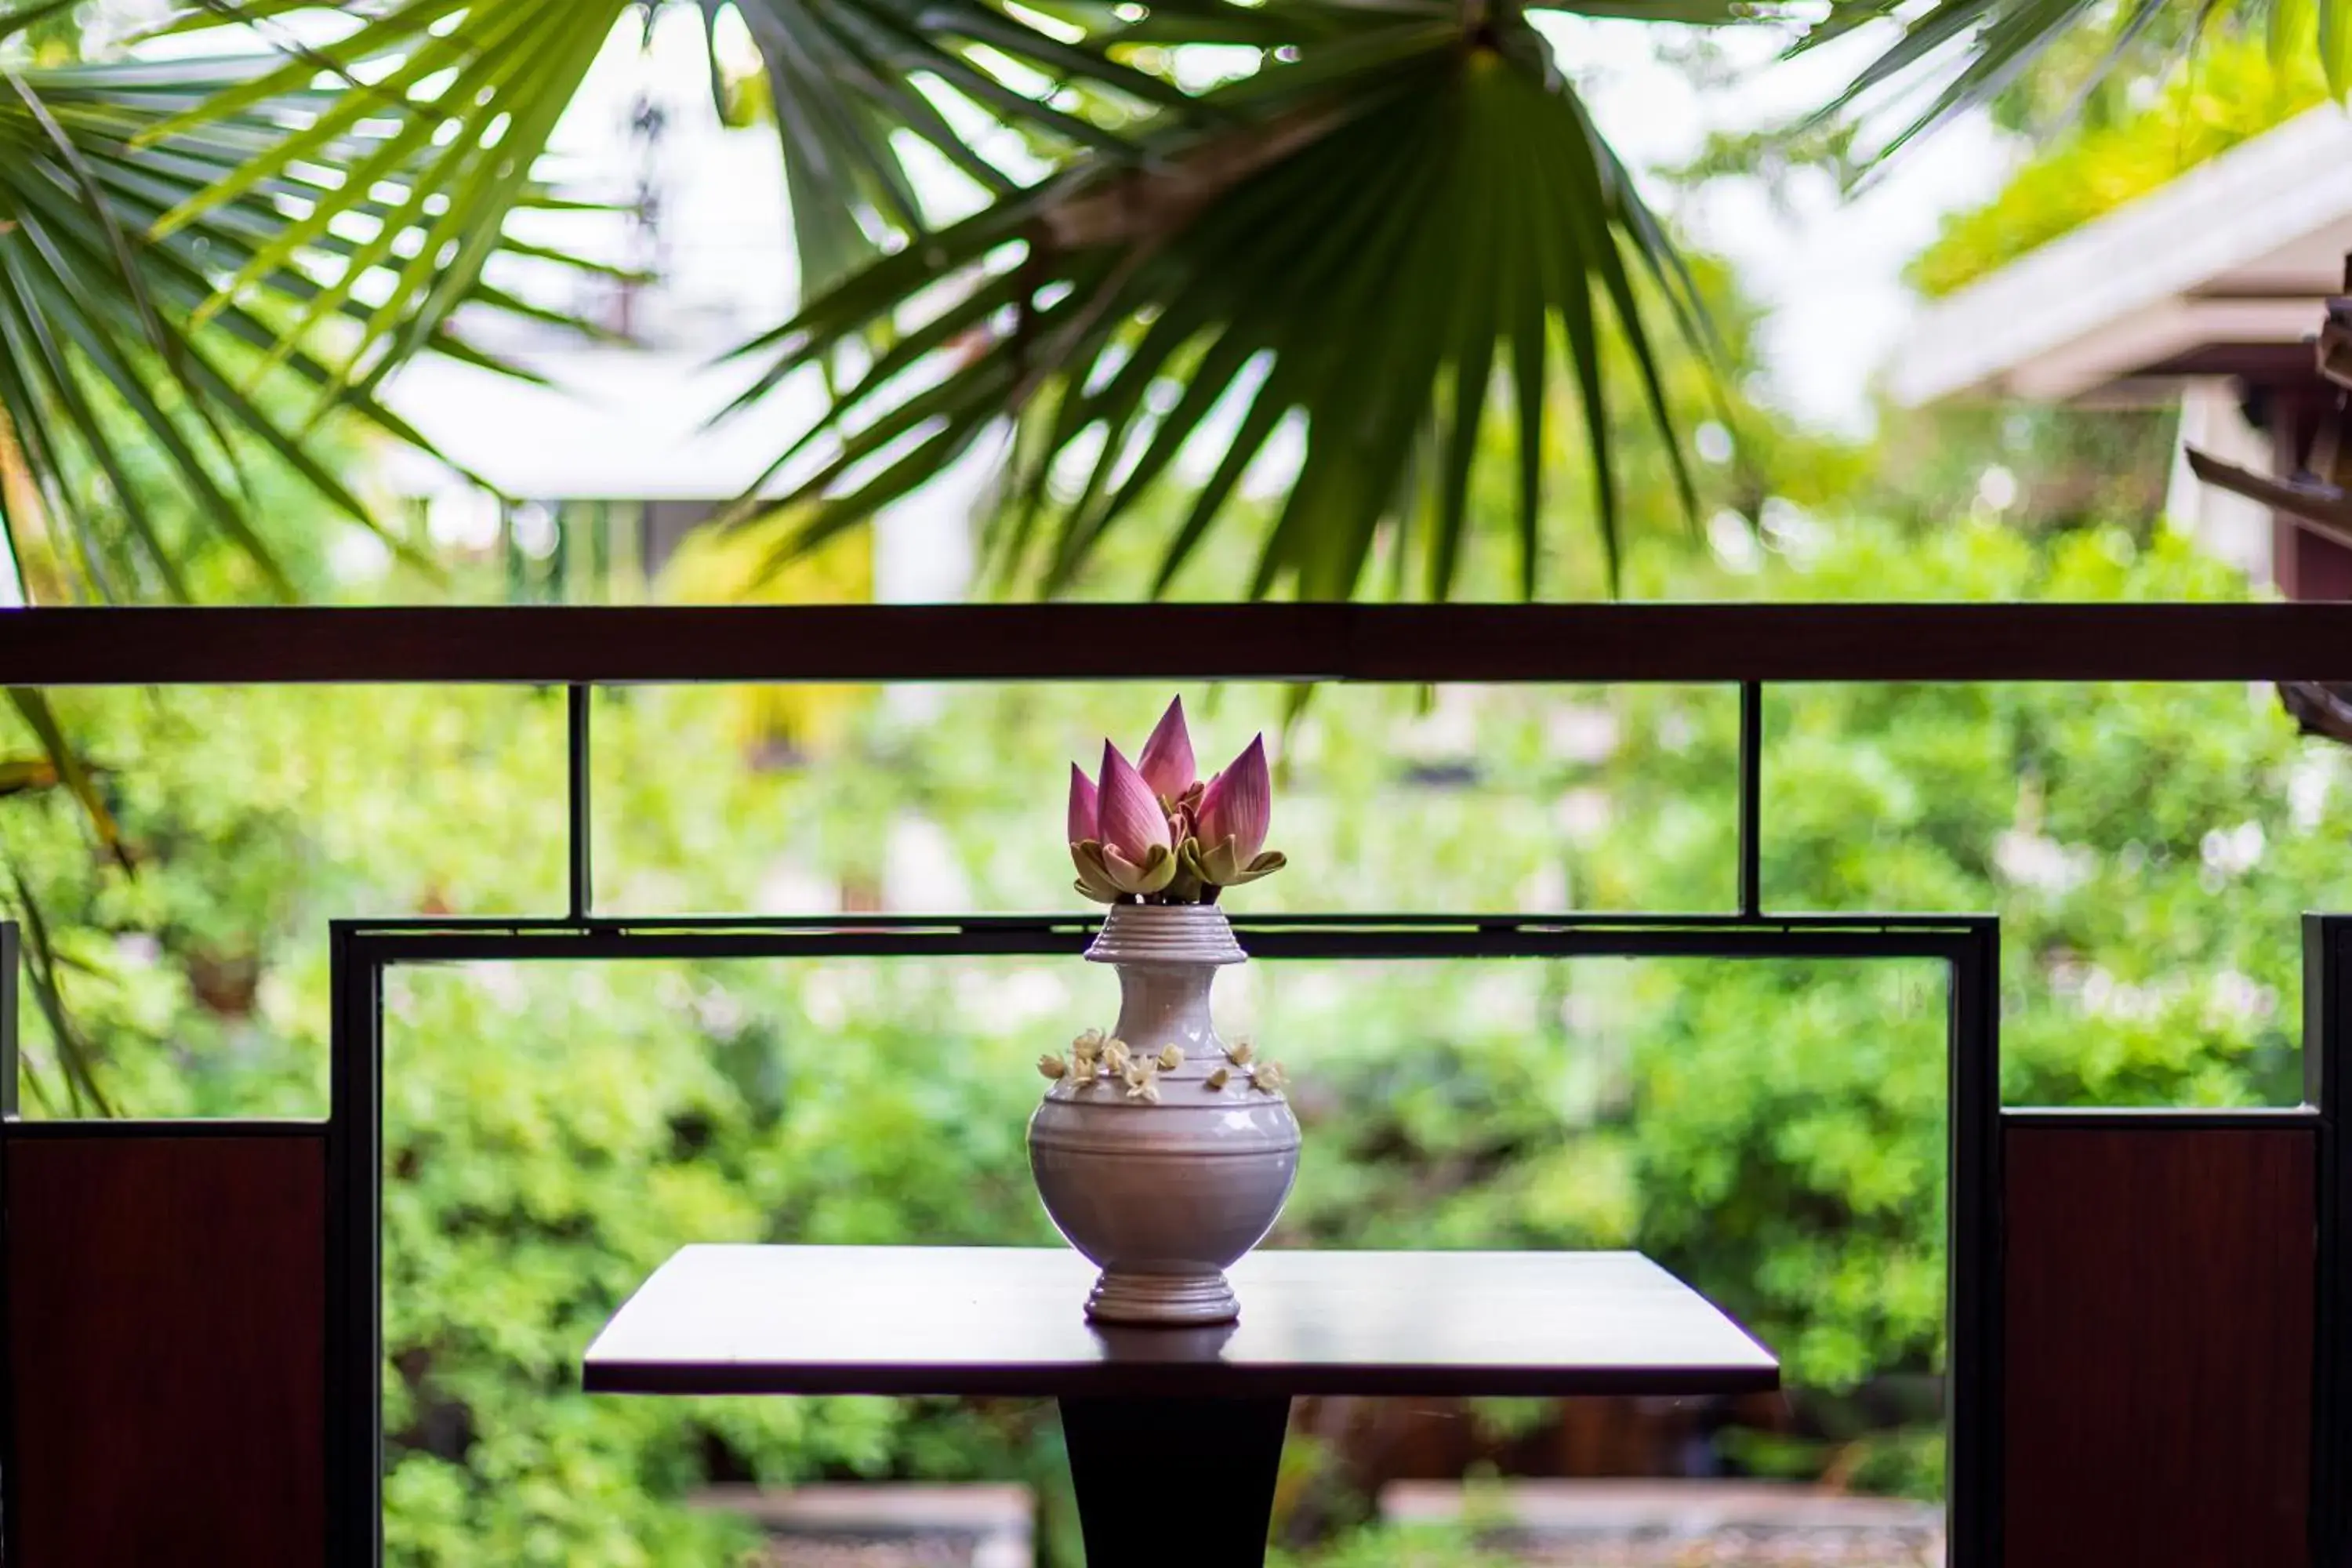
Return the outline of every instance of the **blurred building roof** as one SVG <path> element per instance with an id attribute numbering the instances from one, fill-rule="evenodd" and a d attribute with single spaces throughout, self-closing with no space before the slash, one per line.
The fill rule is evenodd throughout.
<path id="1" fill-rule="evenodd" d="M 2347 251 L 2352 251 L 2352 119 L 2333 105 L 2315 109 L 2180 175 L 2159 189 L 2030 253 L 1924 311 L 1891 364 L 1888 386 L 1897 401 L 1915 405 L 1955 396 L 2013 396 L 2039 400 L 2138 401 L 2169 397 L 2184 378 L 2230 375 L 2259 382 L 2310 376 L 2310 339 L 2325 296 L 2341 291 Z"/>

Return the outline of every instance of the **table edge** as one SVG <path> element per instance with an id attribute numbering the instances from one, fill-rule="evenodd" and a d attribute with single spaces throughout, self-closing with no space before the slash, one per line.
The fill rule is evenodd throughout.
<path id="1" fill-rule="evenodd" d="M 1427 1364 L 1368 1366 L 1268 1363 L 1238 1365 L 1189 1363 L 1029 1363 L 924 1366 L 849 1363 L 784 1369 L 753 1363 L 588 1360 L 583 1366 L 583 1392 L 597 1395 L 877 1395 L 904 1397 L 1048 1397 L 1103 1395 L 1219 1398 L 1274 1396 L 1454 1397 L 1633 1395 L 1697 1397 L 1778 1392 L 1782 1385 L 1780 1365 L 1767 1353 L 1765 1362 L 1674 1367 L 1493 1368 Z"/>

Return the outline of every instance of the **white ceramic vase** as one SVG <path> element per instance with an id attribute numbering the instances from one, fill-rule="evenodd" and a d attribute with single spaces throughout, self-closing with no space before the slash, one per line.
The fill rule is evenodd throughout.
<path id="1" fill-rule="evenodd" d="M 1029 1124 L 1032 1171 L 1047 1213 L 1071 1245 L 1102 1270 L 1085 1307 L 1090 1320 L 1121 1324 L 1195 1325 L 1234 1321 L 1240 1307 L 1223 1270 L 1248 1252 L 1274 1225 L 1295 1178 L 1301 1132 L 1284 1095 L 1257 1086 L 1252 1070 L 1232 1064 L 1212 1025 L 1209 994 L 1218 966 L 1247 961 L 1221 910 L 1213 905 L 1113 905 L 1086 959 L 1116 966 L 1123 1000 L 1113 1035 L 1141 1061 L 1173 1045 L 1183 1054 L 1181 1066 L 1154 1074 L 1155 1099 L 1132 1093 L 1118 1077 L 1073 1074 L 1055 1080 Z"/>

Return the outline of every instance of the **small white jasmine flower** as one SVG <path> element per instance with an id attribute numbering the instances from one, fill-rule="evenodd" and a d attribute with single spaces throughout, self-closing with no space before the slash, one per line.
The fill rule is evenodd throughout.
<path id="1" fill-rule="evenodd" d="M 1278 1093 L 1286 1080 L 1286 1075 L 1279 1063 L 1269 1062 L 1257 1069 L 1254 1076 L 1256 1086 L 1265 1092 Z"/>
<path id="2" fill-rule="evenodd" d="M 1129 1070 L 1132 1058 L 1126 1043 L 1117 1038 L 1111 1038 L 1103 1046 L 1102 1059 L 1105 1067 L 1115 1075 L 1123 1075 Z"/>
<path id="3" fill-rule="evenodd" d="M 1247 1038 L 1242 1038 L 1226 1047 L 1224 1053 L 1230 1062 L 1236 1066 L 1247 1066 L 1252 1060 L 1255 1053 L 1253 1043 Z"/>
<path id="4" fill-rule="evenodd" d="M 1056 1055 L 1047 1054 L 1040 1057 L 1037 1061 L 1037 1070 L 1047 1079 L 1057 1080 L 1065 1077 L 1068 1070 L 1067 1065 L 1062 1058 Z"/>
<path id="5" fill-rule="evenodd" d="M 1212 1091 L 1221 1090 L 1230 1079 L 1230 1068 L 1222 1066 L 1213 1069 L 1204 1080 L 1205 1087 Z"/>
<path id="6" fill-rule="evenodd" d="M 1160 1096 L 1154 1069 L 1149 1062 L 1136 1064 L 1129 1068 L 1126 1079 L 1126 1094 L 1128 1099 L 1152 1104 L 1159 1104 Z"/>
<path id="7" fill-rule="evenodd" d="M 1156 1059 L 1159 1069 L 1171 1072 L 1181 1068 L 1186 1058 L 1184 1053 L 1179 1046 L 1170 1043 L 1162 1047 Z"/>

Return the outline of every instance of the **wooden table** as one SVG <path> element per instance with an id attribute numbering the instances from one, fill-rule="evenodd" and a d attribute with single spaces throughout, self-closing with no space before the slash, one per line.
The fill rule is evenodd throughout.
<path id="1" fill-rule="evenodd" d="M 585 1354 L 583 1384 L 591 1393 L 652 1394 L 878 1394 L 1055 1397 L 1059 1404 L 1090 1563 L 1115 1568 L 1166 1563 L 1206 1568 L 1260 1563 L 1290 1399 L 1298 1394 L 1412 1395 L 1726 1394 L 1778 1388 L 1777 1360 L 1696 1292 L 1638 1253 L 1256 1252 L 1229 1272 L 1244 1306 L 1240 1323 L 1184 1330 L 1095 1328 L 1080 1316 L 1093 1268 L 1066 1249 L 691 1246 L 677 1253 L 619 1310 Z"/>

